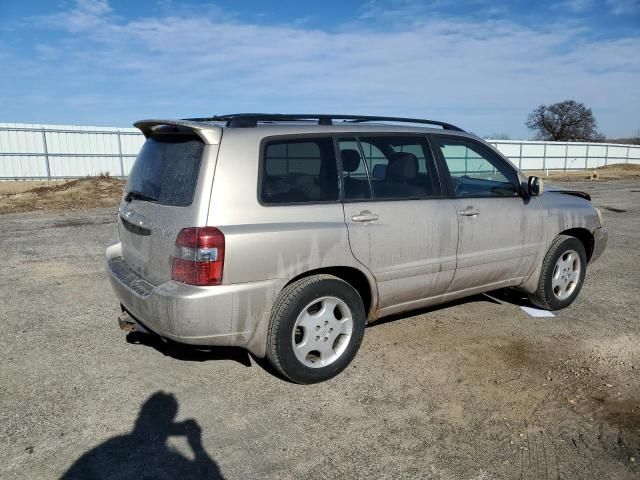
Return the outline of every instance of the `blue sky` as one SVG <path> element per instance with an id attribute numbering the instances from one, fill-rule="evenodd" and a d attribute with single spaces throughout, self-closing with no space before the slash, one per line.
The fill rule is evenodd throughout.
<path id="1" fill-rule="evenodd" d="M 609 137 L 635 136 L 640 128 L 640 0 L 592 0 L 487 2 L 482 0 L 303 1 L 230 1 L 206 2 L 99 0 L 0 0 L 0 121 L 125 126 L 140 118 L 197 116 L 244 111 L 353 113 L 416 116 L 445 120 L 481 135 L 506 134 L 514 138 L 531 138 L 524 124 L 527 114 L 538 105 L 574 98 L 592 108 L 602 131 Z"/>

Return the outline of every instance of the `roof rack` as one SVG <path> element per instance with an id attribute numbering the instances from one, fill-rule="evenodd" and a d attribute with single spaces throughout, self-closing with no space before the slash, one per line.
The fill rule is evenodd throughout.
<path id="1" fill-rule="evenodd" d="M 333 120 L 340 120 L 344 123 L 361 123 L 373 121 L 385 121 L 432 125 L 439 126 L 446 130 L 465 131 L 461 128 L 445 122 L 424 119 L 397 117 L 381 116 L 315 114 L 274 114 L 252 113 L 240 113 L 236 114 L 221 115 L 210 117 L 183 119 L 191 121 L 225 121 L 227 127 L 255 127 L 260 122 L 299 121 L 316 121 L 318 125 L 333 125 Z"/>

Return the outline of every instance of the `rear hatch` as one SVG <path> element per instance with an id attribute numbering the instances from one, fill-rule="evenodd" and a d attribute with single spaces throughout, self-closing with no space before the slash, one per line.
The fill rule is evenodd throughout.
<path id="1" fill-rule="evenodd" d="M 131 269 L 154 286 L 171 280 L 171 257 L 174 253 L 176 237 L 182 228 L 206 225 L 207 216 L 218 145 L 205 143 L 206 136 L 200 134 L 195 130 L 179 126 L 162 124 L 156 127 L 143 129 L 147 138 L 131 169 L 120 206 L 118 220 L 123 259 Z"/>

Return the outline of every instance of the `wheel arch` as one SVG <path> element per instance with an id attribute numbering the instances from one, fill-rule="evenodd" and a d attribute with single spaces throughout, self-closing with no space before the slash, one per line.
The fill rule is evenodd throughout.
<path id="1" fill-rule="evenodd" d="M 564 235 L 571 236 L 580 240 L 584 247 L 587 255 L 587 261 L 590 261 L 593 254 L 594 248 L 594 237 L 592 233 L 588 229 L 584 228 L 573 228 L 562 231 L 557 235 Z"/>
<path id="2" fill-rule="evenodd" d="M 288 285 L 296 281 L 309 276 L 320 274 L 328 274 L 339 278 L 350 284 L 359 293 L 364 305 L 368 320 L 374 320 L 377 309 L 377 289 L 375 285 L 375 281 L 362 271 L 357 268 L 349 266 L 329 266 L 310 270 L 302 273 L 290 279 L 283 287 L 284 288 Z"/>

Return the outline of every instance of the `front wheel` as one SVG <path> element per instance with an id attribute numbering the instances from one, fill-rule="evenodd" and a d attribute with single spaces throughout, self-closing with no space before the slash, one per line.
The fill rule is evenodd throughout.
<path id="1" fill-rule="evenodd" d="M 538 285 L 536 292 L 530 295 L 530 300 L 537 306 L 550 310 L 558 310 L 568 307 L 575 299 L 581 290 L 586 272 L 587 262 L 587 256 L 583 243 L 577 238 L 560 234 L 552 244 L 544 259 Z"/>
<path id="2" fill-rule="evenodd" d="M 317 383 L 335 376 L 348 366 L 357 353 L 363 338 L 366 318 L 363 302 L 357 291 L 349 283 L 330 275 L 315 275 L 298 280 L 287 286 L 281 293 L 273 308 L 270 322 L 267 346 L 267 357 L 275 369 L 285 377 L 294 382 L 304 384 Z"/>

